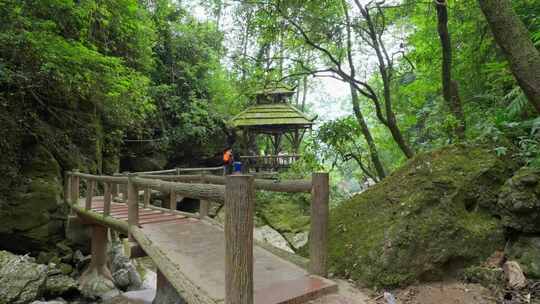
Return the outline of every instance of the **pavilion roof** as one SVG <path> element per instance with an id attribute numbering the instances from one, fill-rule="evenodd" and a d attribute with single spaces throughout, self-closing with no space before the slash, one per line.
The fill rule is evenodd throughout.
<path id="1" fill-rule="evenodd" d="M 232 126 L 238 128 L 251 128 L 280 127 L 284 128 L 289 127 L 304 128 L 308 128 L 312 125 L 314 119 L 310 119 L 308 116 L 289 103 L 277 103 L 273 104 L 259 104 L 251 106 L 233 118 L 231 121 Z"/>

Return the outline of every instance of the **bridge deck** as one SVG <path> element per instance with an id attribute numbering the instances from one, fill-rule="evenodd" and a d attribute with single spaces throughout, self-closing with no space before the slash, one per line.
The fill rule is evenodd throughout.
<path id="1" fill-rule="evenodd" d="M 207 221 L 182 216 L 149 209 L 140 208 L 140 226 L 145 235 L 152 243 L 153 247 L 157 248 L 166 255 L 167 260 L 196 286 L 217 303 L 223 303 L 225 296 L 225 240 L 222 228 Z M 265 250 L 254 245 L 254 303 L 259 304 L 300 303 L 316 298 L 321 295 L 338 290 L 335 283 L 320 277 L 311 275 L 304 269 Z M 113 203 L 111 207 L 111 217 L 122 220 L 127 221 L 127 204 Z M 93 200 L 92 210 L 98 213 L 103 213 L 103 199 L 98 197 Z M 79 204 L 84 207 L 84 200 L 80 200 Z"/>

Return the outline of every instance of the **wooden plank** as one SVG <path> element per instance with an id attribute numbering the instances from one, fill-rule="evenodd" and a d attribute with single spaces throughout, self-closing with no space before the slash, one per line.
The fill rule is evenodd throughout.
<path id="1" fill-rule="evenodd" d="M 225 304 L 253 304 L 254 299 L 253 286 L 253 217 L 255 196 L 254 179 L 252 176 L 242 175 L 232 175 L 227 177 L 225 197 L 225 245 L 226 249 L 225 254 Z"/>
<path id="2" fill-rule="evenodd" d="M 327 249 L 329 206 L 329 177 L 328 173 L 313 173 L 313 183 L 311 209 L 310 245 L 309 246 L 310 265 L 309 269 L 311 273 L 325 277 L 327 276 Z"/>
<path id="3" fill-rule="evenodd" d="M 176 210 L 172 210 L 165 208 L 164 208 L 151 205 L 147 207 L 150 209 L 162 211 L 168 213 L 176 214 L 192 218 L 198 218 L 199 216 L 193 213 L 190 213 Z"/>
<path id="4" fill-rule="evenodd" d="M 162 273 L 173 287 L 177 290 L 186 301 L 187 303 L 194 304 L 218 304 L 209 295 L 194 284 L 190 280 L 179 268 L 175 267 L 173 262 L 168 259 L 167 255 L 152 243 L 146 236 L 141 228 L 133 227 L 131 232 L 132 232 L 134 238 L 137 242 L 153 261 L 157 267 Z"/>
<path id="5" fill-rule="evenodd" d="M 184 216 L 184 218 L 174 215 L 176 216 L 170 216 L 162 217 L 151 219 L 147 219 L 143 221 L 140 221 L 140 225 L 143 225 L 153 223 L 159 223 L 173 221 L 181 220 L 185 220 L 186 219 Z"/>

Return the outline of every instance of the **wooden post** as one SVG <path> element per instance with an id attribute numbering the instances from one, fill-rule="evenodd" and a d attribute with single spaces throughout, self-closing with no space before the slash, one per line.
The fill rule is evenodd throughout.
<path id="1" fill-rule="evenodd" d="M 132 181 L 133 176 L 130 175 L 128 180 L 127 189 L 128 216 L 128 225 L 130 231 L 132 226 L 138 226 L 139 222 L 139 212 L 137 198 L 138 197 L 137 188 Z M 130 241 L 134 241 L 132 234 L 129 231 L 128 236 Z"/>
<path id="2" fill-rule="evenodd" d="M 71 196 L 72 204 L 78 204 L 78 202 L 80 194 L 80 177 L 78 176 L 73 176 L 72 174 L 72 179 L 71 183 L 72 189 Z M 71 172 L 75 173 L 78 173 L 79 171 L 80 170 L 76 169 Z"/>
<path id="3" fill-rule="evenodd" d="M 169 197 L 169 204 L 168 209 L 175 210 L 176 210 L 177 202 L 177 196 L 175 191 L 171 191 Z"/>
<path id="4" fill-rule="evenodd" d="M 202 219 L 207 216 L 208 216 L 209 210 L 209 201 L 200 199 L 199 204 L 199 218 Z M 206 177 L 207 176 L 203 175 L 201 177 L 201 183 L 203 184 L 207 183 Z"/>
<path id="5" fill-rule="evenodd" d="M 112 183 L 110 183 L 111 198 L 113 199 L 117 197 L 118 195 L 118 184 Z"/>
<path id="6" fill-rule="evenodd" d="M 226 249 L 225 254 L 225 304 L 253 304 L 253 229 L 254 221 L 253 217 L 255 197 L 254 177 L 246 175 L 232 175 L 227 178 L 225 194 L 225 226 L 224 224 Z"/>
<path id="7" fill-rule="evenodd" d="M 98 225 L 92 225 L 91 250 L 91 261 L 87 269 L 83 273 L 79 279 L 79 285 L 83 288 L 87 288 L 91 290 L 96 281 L 97 276 L 101 282 L 111 281 L 108 285 L 113 285 L 112 281 L 113 279 L 107 264 L 107 245 L 108 241 L 107 236 L 107 232 L 108 228 Z"/>
<path id="8" fill-rule="evenodd" d="M 146 187 L 144 190 L 144 196 L 143 200 L 144 208 L 148 208 L 150 204 L 151 194 L 151 189 L 150 187 Z"/>
<path id="9" fill-rule="evenodd" d="M 104 204 L 103 215 L 106 216 L 110 215 L 111 203 L 112 197 L 111 188 L 112 188 L 110 183 L 108 182 L 104 182 Z"/>
<path id="10" fill-rule="evenodd" d="M 122 195 L 122 197 L 121 201 L 127 204 L 128 202 L 128 191 L 129 193 L 128 186 L 125 184 L 120 184 L 120 191 Z M 124 177 L 128 177 L 129 173 L 128 172 L 124 172 L 123 175 Z"/>
<path id="11" fill-rule="evenodd" d="M 94 192 L 94 190 L 96 182 L 93 180 L 87 180 L 87 188 L 86 195 L 85 208 L 86 210 L 90 210 L 92 207 L 92 200 Z"/>
<path id="12" fill-rule="evenodd" d="M 325 277 L 327 276 L 327 247 L 328 229 L 329 207 L 329 173 L 316 172 L 312 176 L 311 228 L 310 231 L 310 245 L 309 250 L 310 262 L 309 269 L 311 273 Z"/>
<path id="13" fill-rule="evenodd" d="M 71 203 L 71 199 L 72 185 L 71 187 L 72 181 L 71 172 L 67 172 L 66 170 L 64 177 L 64 184 L 65 182 L 64 189 L 64 201 L 68 203 Z"/>

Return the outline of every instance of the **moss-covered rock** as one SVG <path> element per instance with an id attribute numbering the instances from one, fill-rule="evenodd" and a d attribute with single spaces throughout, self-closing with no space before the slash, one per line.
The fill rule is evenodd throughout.
<path id="1" fill-rule="evenodd" d="M 44 292 L 47 276 L 47 266 L 34 263 L 33 259 L 26 256 L 18 256 L 5 251 L 0 251 L 0 304 L 27 304 L 40 297 Z"/>
<path id="2" fill-rule="evenodd" d="M 518 261 L 523 271 L 528 278 L 535 279 L 540 279 L 540 236 L 531 236 L 521 235 L 518 239 L 512 242 L 508 248 L 506 253 L 509 259 Z"/>
<path id="3" fill-rule="evenodd" d="M 511 179 L 509 179 L 501 190 L 499 197 L 498 204 L 504 225 L 511 228 L 522 232 L 531 233 L 540 233 L 540 169 L 537 169 L 524 167 L 518 171 Z"/>
<path id="4" fill-rule="evenodd" d="M 504 282 L 505 278 L 502 268 L 496 268 L 481 266 L 472 266 L 465 269 L 463 273 L 463 278 L 466 282 L 473 283 L 478 283 L 487 288 L 494 289 L 501 288 L 499 287 L 504 286 Z"/>
<path id="5" fill-rule="evenodd" d="M 59 164 L 50 152 L 43 145 L 34 145 L 27 153 L 27 161 L 20 171 L 25 178 L 24 183 L 14 189 L 6 201 L 0 200 L 0 238 L 1 248 L 16 252 L 36 251 L 45 247 L 54 247 L 56 242 L 60 241 L 63 237 L 64 223 L 68 209 L 62 199 L 62 177 Z"/>
<path id="6" fill-rule="evenodd" d="M 378 184 L 334 208 L 331 213 L 329 241 L 330 264 L 332 272 L 362 281 L 372 286 L 389 286 L 406 284 L 418 280 L 438 279 L 454 270 L 485 258 L 504 245 L 503 227 L 498 219 L 493 216 L 499 189 L 514 170 L 510 162 L 498 158 L 492 150 L 486 147 L 457 145 L 418 155 L 401 168 Z"/>

